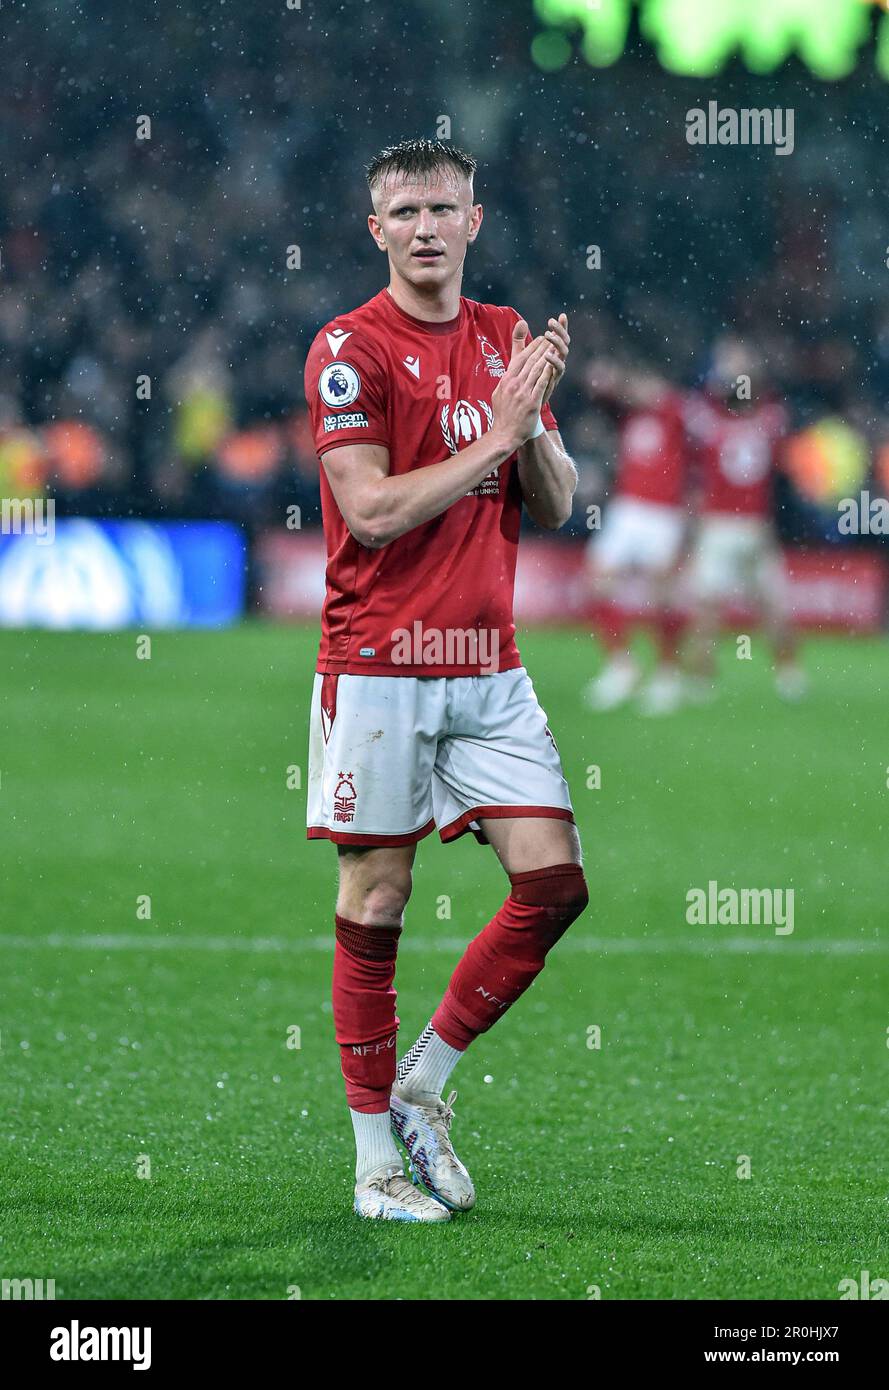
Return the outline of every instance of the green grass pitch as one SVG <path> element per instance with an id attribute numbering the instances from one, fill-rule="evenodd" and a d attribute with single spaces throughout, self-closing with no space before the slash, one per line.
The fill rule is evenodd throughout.
<path id="1" fill-rule="evenodd" d="M 889 1277 L 885 1136 L 889 1111 L 889 968 L 886 897 L 889 649 L 883 639 L 809 641 L 810 699 L 790 709 L 773 696 L 764 644 L 754 637 L 752 662 L 723 649 L 724 690 L 716 704 L 661 720 L 585 714 L 578 693 L 595 666 L 592 642 L 579 631 L 525 633 L 521 650 L 562 752 L 582 836 L 592 903 L 527 996 L 469 1052 L 456 1073 L 455 1143 L 477 1183 L 478 1207 L 442 1228 L 361 1222 L 351 1213 L 353 1148 L 328 1003 L 336 852 L 304 838 L 304 791 L 287 789 L 287 768 L 305 765 L 307 713 L 316 631 L 250 623 L 229 632 L 155 634 L 150 660 L 136 660 L 136 635 L 0 633 L 0 824 L 2 889 L 0 1277 L 54 1278 L 57 1298 L 328 1299 L 588 1299 L 808 1298 L 835 1299 L 841 1278 Z M 398 970 L 402 1047 L 409 1046 L 437 1003 L 461 947 L 499 907 L 507 885 L 493 855 L 468 837 L 447 848 L 434 837 L 421 844 Z M 794 888 L 794 934 L 780 938 L 767 926 L 689 926 L 685 894 L 713 879 L 721 886 Z M 601 788 L 587 787 L 589 766 L 601 768 Z"/>

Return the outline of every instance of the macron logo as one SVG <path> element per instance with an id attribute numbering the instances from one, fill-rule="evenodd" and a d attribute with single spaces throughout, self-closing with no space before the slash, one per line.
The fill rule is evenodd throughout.
<path id="1" fill-rule="evenodd" d="M 419 357 L 408 356 L 403 359 L 403 363 L 412 374 L 419 380 L 420 374 L 420 361 Z"/>
<path id="2" fill-rule="evenodd" d="M 340 329 L 336 329 L 332 332 L 329 332 L 325 334 L 332 356 L 336 357 L 340 348 L 351 335 L 351 333 Z"/>
<path id="3" fill-rule="evenodd" d="M 81 1327 L 79 1321 L 73 1319 L 69 1327 L 60 1326 L 53 1328 L 51 1334 L 50 1356 L 53 1361 L 130 1361 L 134 1370 L 148 1370 L 151 1365 L 151 1328 Z"/>

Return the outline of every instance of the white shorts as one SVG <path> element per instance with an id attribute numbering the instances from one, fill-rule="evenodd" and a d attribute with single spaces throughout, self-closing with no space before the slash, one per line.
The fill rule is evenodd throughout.
<path id="1" fill-rule="evenodd" d="M 526 670 L 521 667 L 487 676 L 441 677 L 315 675 L 311 710 L 307 814 L 308 838 L 324 838 L 340 844 L 399 845 L 415 843 L 438 827 L 442 841 L 452 841 L 470 829 L 483 844 L 486 840 L 477 822 L 484 817 L 541 816 L 574 821 L 569 792 L 554 741 Z"/>
<path id="2" fill-rule="evenodd" d="M 741 599 L 769 600 L 786 603 L 786 577 L 771 523 L 758 517 L 713 515 L 703 517 L 699 526 L 690 566 L 690 586 L 692 594 L 699 599 L 717 601 Z"/>
<path id="3" fill-rule="evenodd" d="M 684 510 L 631 497 L 618 497 L 607 507 L 601 532 L 591 539 L 595 563 L 601 572 L 610 573 L 631 568 L 654 573 L 667 573 L 674 569 L 680 556 L 686 519 Z"/>

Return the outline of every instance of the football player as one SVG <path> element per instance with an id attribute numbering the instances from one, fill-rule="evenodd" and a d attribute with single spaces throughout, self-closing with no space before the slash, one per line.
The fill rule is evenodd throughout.
<path id="1" fill-rule="evenodd" d="M 670 713 L 680 705 L 683 692 L 678 650 L 684 621 L 675 601 L 674 586 L 687 532 L 686 485 L 686 446 L 681 395 L 654 370 L 637 365 L 623 368 L 610 361 L 594 361 L 587 372 L 587 387 L 593 398 L 615 415 L 619 429 L 616 474 L 601 532 L 590 537 L 589 567 L 598 634 L 606 652 L 606 665 L 585 691 L 585 701 L 593 710 L 606 711 L 617 707 L 639 691 L 639 709 L 650 716 Z M 629 623 L 624 602 L 629 587 L 637 578 L 643 582 L 647 624 L 652 628 L 657 645 L 657 664 L 640 691 L 642 671 L 629 646 Z"/>
<path id="2" fill-rule="evenodd" d="M 450 1139 L 454 1093 L 441 1094 L 464 1051 L 512 1007 L 541 971 L 547 954 L 588 903 L 580 846 L 558 751 L 515 643 L 513 588 L 522 507 L 544 528 L 556 530 L 570 517 L 576 474 L 548 402 L 565 369 L 570 340 L 564 312 L 531 339 L 526 321 L 512 307 L 480 303 L 460 295 L 465 256 L 482 229 L 483 208 L 474 198 L 475 160 L 438 141 L 410 140 L 381 151 L 366 171 L 372 203 L 368 232 L 388 263 L 388 284 L 366 303 L 340 313 L 321 329 L 307 354 L 305 388 L 321 462 L 322 506 L 328 557 L 321 641 L 311 710 L 308 836 L 336 844 L 339 863 L 333 990 L 334 1023 L 357 1148 L 355 1208 L 365 1218 L 436 1222 L 474 1205 L 475 1188 Z M 436 828 L 445 843 L 470 831 L 494 851 L 509 882 L 506 900 L 467 948 L 426 1028 L 396 1066 L 395 964 L 417 843 Z M 394 1135 L 405 1145 L 416 1186 L 407 1180 Z"/>
<path id="3" fill-rule="evenodd" d="M 774 522 L 774 485 L 788 428 L 785 406 L 760 388 L 761 364 L 751 345 L 728 333 L 715 342 L 703 389 L 690 397 L 685 416 L 699 488 L 698 521 L 690 564 L 690 586 L 695 609 L 687 659 L 698 699 L 712 696 L 715 670 L 715 639 L 722 613 L 732 604 L 750 604 L 762 619 L 773 648 L 776 690 L 783 699 L 798 700 L 806 691 L 807 681 L 797 659 L 797 638 L 791 615 L 787 583 Z"/>

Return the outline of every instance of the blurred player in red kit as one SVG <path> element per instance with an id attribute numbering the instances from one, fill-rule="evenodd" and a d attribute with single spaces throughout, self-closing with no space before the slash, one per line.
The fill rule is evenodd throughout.
<path id="1" fill-rule="evenodd" d="M 587 704 L 600 712 L 618 707 L 638 691 L 644 674 L 629 645 L 629 620 L 624 603 L 629 585 L 637 578 L 644 578 L 647 621 L 654 631 L 658 653 L 655 669 L 639 693 L 639 709 L 653 716 L 672 712 L 681 703 L 682 679 L 679 662 L 679 643 L 684 622 L 674 602 L 674 584 L 687 530 L 685 497 L 686 454 L 681 395 L 651 369 L 636 366 L 623 368 L 610 361 L 593 361 L 587 373 L 589 394 L 618 417 L 619 437 L 616 473 L 601 532 L 590 539 L 589 560 L 598 634 L 608 654 L 604 668 L 584 693 Z"/>
<path id="2" fill-rule="evenodd" d="M 569 518 L 577 476 L 547 402 L 565 370 L 569 341 L 566 315 L 550 319 L 545 333 L 529 341 L 528 325 L 513 308 L 478 303 L 460 295 L 465 254 L 480 232 L 483 210 L 473 195 L 474 159 L 450 145 L 413 139 L 382 151 L 366 170 L 373 208 L 367 223 L 375 244 L 388 256 L 389 285 L 362 306 L 337 316 L 319 331 L 307 356 L 305 386 L 321 467 L 322 509 L 328 556 L 321 642 L 311 709 L 307 835 L 337 844 L 339 871 L 333 980 L 334 1023 L 356 1143 L 355 1209 L 363 1218 L 437 1222 L 474 1205 L 475 1189 L 449 1138 L 455 1093 L 440 1095 L 463 1051 L 515 1003 L 543 968 L 546 954 L 589 902 L 579 842 L 558 751 L 515 644 L 513 586 L 522 506 L 543 527 L 556 530 Z M 396 1066 L 395 964 L 417 842 L 437 828 L 445 843 L 470 830 L 496 853 L 511 888 L 501 908 L 468 947 L 427 1027 Z M 415 1186 L 407 1179 L 395 1135 L 407 1150 Z"/>
<path id="3" fill-rule="evenodd" d="M 722 613 L 732 603 L 751 604 L 762 619 L 773 648 L 776 688 L 781 698 L 796 700 L 806 692 L 806 678 L 797 661 L 797 640 L 790 613 L 787 583 L 774 523 L 774 484 L 788 430 L 786 411 L 780 403 L 760 392 L 761 364 L 752 347 L 731 334 L 717 339 L 703 389 L 690 397 L 684 415 L 697 479 L 698 521 L 690 566 L 690 585 L 695 610 L 688 655 L 693 691 L 702 700 L 714 693 L 715 641 Z"/>

